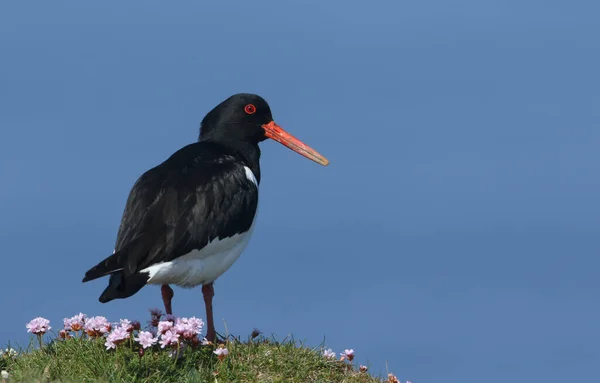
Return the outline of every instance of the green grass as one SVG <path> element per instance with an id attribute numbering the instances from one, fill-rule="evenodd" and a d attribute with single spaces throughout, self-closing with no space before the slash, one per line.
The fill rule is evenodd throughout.
<path id="1" fill-rule="evenodd" d="M 118 345 L 117 350 L 105 351 L 104 340 L 75 339 L 55 340 L 40 349 L 32 345 L 17 357 L 0 356 L 0 369 L 10 372 L 9 382 L 214 382 L 357 382 L 370 383 L 383 381 L 364 372 L 358 371 L 358 367 L 347 361 L 329 360 L 323 357 L 320 348 L 312 349 L 290 339 L 280 342 L 267 338 L 260 337 L 246 341 L 233 340 L 226 343 L 230 354 L 222 361 L 213 353 L 215 346 L 189 347 L 181 352 L 179 358 L 169 355 L 169 351 L 154 347 L 140 356 L 138 347 L 134 343 Z"/>

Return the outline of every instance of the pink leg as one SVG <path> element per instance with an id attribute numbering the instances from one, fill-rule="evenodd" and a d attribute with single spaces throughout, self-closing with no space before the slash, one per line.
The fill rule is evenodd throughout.
<path id="1" fill-rule="evenodd" d="M 171 302 L 174 295 L 174 293 L 172 289 L 168 284 L 165 284 L 161 286 L 161 292 L 166 314 L 171 315 L 172 315 L 172 307 Z"/>
<path id="2" fill-rule="evenodd" d="M 207 333 L 206 337 L 208 341 L 214 342 L 216 337 L 216 333 L 214 325 L 213 317 L 212 304 L 212 300 L 214 293 L 213 282 L 202 286 L 202 290 L 204 298 L 206 313 L 207 329 Z"/>

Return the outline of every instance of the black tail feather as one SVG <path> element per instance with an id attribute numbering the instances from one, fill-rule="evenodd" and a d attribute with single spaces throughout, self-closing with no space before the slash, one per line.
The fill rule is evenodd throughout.
<path id="1" fill-rule="evenodd" d="M 131 258 L 137 259 L 142 257 L 140 255 L 148 251 L 148 245 L 147 241 L 144 241 L 147 236 L 139 236 L 117 251 L 108 257 L 86 272 L 82 282 L 90 281 L 116 272 L 124 269 L 129 274 L 134 274 L 136 266 L 127 261 Z"/>
<path id="2" fill-rule="evenodd" d="M 141 288 L 145 286 L 149 278 L 149 273 L 138 273 L 125 277 L 123 271 L 119 271 L 112 274 L 109 281 L 109 284 L 99 298 L 100 303 L 105 303 L 115 299 L 119 299 L 126 298 L 133 295 L 138 292 Z"/>
<path id="3" fill-rule="evenodd" d="M 82 281 L 84 283 L 107 275 L 121 270 L 123 269 L 123 265 L 125 261 L 128 250 L 129 249 L 125 248 L 108 257 L 87 271 Z"/>

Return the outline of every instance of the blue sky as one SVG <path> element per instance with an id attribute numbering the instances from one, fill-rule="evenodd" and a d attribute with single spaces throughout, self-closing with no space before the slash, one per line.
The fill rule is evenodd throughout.
<path id="1" fill-rule="evenodd" d="M 49 317 L 57 328 L 61 319 L 76 313 L 146 319 L 148 308 L 161 305 L 158 287 L 148 287 L 132 298 L 103 305 L 96 301 L 106 281 L 80 284 L 84 271 L 111 252 L 127 194 L 136 177 L 197 137 L 199 121 L 213 106 L 235 92 L 255 92 L 268 99 L 278 123 L 329 158 L 332 164 L 325 169 L 270 141 L 263 144 L 260 209 L 254 237 L 238 262 L 216 282 L 215 306 L 218 329 L 245 336 L 255 327 L 282 338 L 290 333 L 314 346 L 323 340 L 336 351 L 354 347 L 359 363 L 370 363 L 372 371 L 383 374 L 386 365 L 401 378 L 419 382 L 591 382 L 600 380 L 600 264 L 598 238 L 600 234 L 600 52 L 598 47 L 600 3 L 589 1 L 328 1 L 273 1 L 232 3 L 133 1 L 119 3 L 67 1 L 7 2 L 0 3 L 0 243 L 3 251 L 0 266 L 0 343 L 27 341 L 24 324 L 37 315 Z M 175 291 L 175 314 L 205 316 L 200 289 Z"/>

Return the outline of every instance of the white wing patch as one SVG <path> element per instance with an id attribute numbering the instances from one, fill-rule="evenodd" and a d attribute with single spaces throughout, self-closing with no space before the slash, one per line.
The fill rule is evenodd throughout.
<path id="1" fill-rule="evenodd" d="M 256 179 L 254 174 L 250 168 L 246 166 L 244 166 L 245 172 L 247 179 L 254 183 L 258 188 L 258 184 L 257 179 Z"/>

